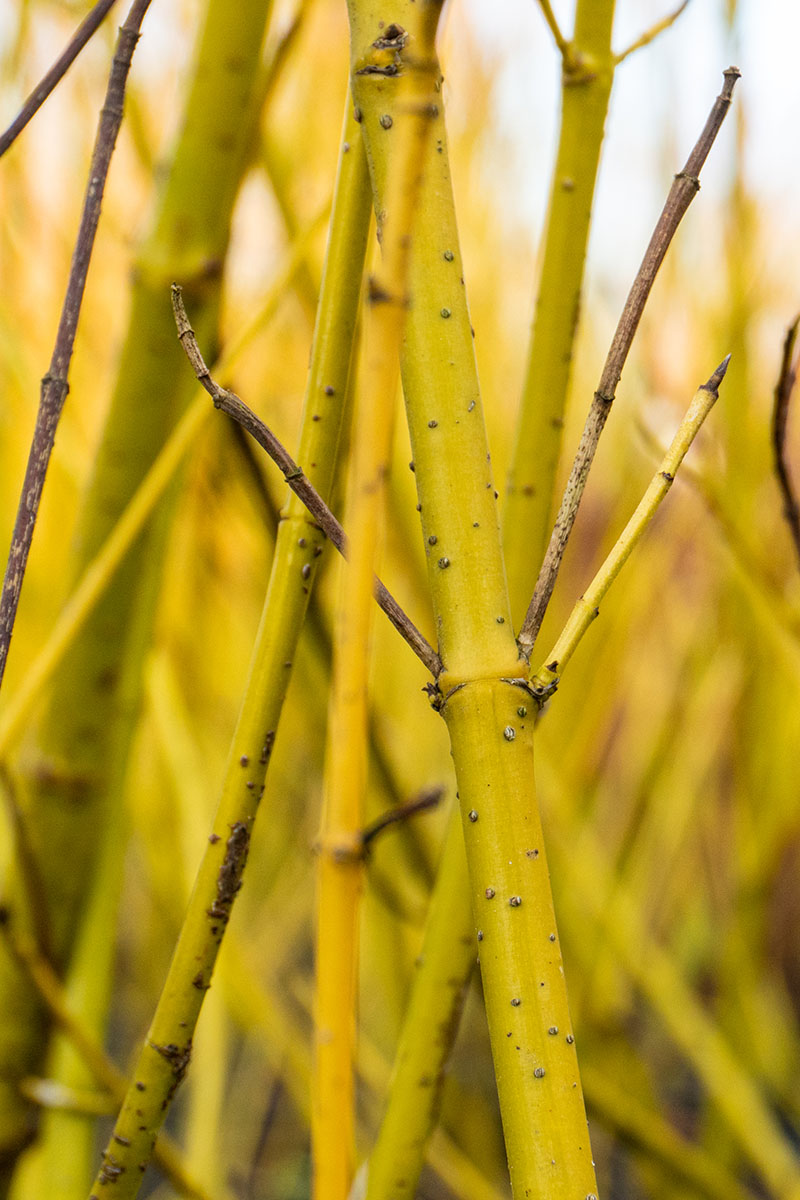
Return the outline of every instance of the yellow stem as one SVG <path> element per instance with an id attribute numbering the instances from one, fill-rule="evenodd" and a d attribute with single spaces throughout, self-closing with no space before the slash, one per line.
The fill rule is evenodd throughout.
<path id="1" fill-rule="evenodd" d="M 398 69 L 392 77 L 395 106 L 381 128 L 392 149 L 385 201 L 378 218 L 383 262 L 369 282 L 363 356 L 353 443 L 353 465 L 347 504 L 349 560 L 340 564 L 340 590 L 335 631 L 325 794 L 318 849 L 316 994 L 315 999 L 315 1063 L 312 1116 L 313 1190 L 315 1200 L 346 1200 L 353 1178 L 355 1125 L 353 1067 L 356 1024 L 358 913 L 363 860 L 361 839 L 367 760 L 367 681 L 373 581 L 391 450 L 401 337 L 407 308 L 407 275 L 422 161 L 436 95 L 431 67 L 436 21 L 422 20 L 395 35 L 396 26 L 387 27 L 375 57 L 390 57 Z"/>

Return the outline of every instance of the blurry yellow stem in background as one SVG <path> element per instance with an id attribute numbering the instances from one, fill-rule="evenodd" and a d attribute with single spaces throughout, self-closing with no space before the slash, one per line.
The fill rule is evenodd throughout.
<path id="1" fill-rule="evenodd" d="M 340 583 L 335 632 L 333 674 L 322 823 L 318 842 L 315 1043 L 312 1119 L 313 1187 L 314 1200 L 346 1200 L 354 1171 L 354 1063 L 357 997 L 358 919 L 363 857 L 362 835 L 367 764 L 367 688 L 373 585 L 391 451 L 402 330 L 409 303 L 407 291 L 409 255 L 414 237 L 416 209 L 425 144 L 431 128 L 438 87 L 434 43 L 440 5 L 427 6 L 403 31 L 388 23 L 373 49 L 375 59 L 395 65 L 395 74 L 383 77 L 394 93 L 392 115 L 382 122 L 382 135 L 392 143 L 387 189 L 378 219 L 383 262 L 368 283 L 363 362 L 358 381 L 351 471 L 346 512 L 350 548 L 349 561 L 339 563 Z"/>

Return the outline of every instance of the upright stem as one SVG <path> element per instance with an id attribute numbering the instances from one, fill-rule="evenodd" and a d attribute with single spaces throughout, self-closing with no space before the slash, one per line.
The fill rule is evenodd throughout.
<path id="1" fill-rule="evenodd" d="M 242 0 L 234 23 L 225 0 L 208 0 L 179 139 L 158 203 L 154 227 L 137 256 L 128 329 L 121 352 L 117 380 L 76 529 L 70 574 L 77 579 L 109 536 L 169 434 L 191 388 L 169 310 L 169 284 L 175 273 L 189 286 L 204 339 L 214 327 L 232 209 L 245 167 L 262 40 L 270 6 L 268 0 Z M 170 509 L 166 504 L 144 536 L 139 538 L 55 673 L 46 708 L 30 737 L 19 779 L 27 804 L 30 835 L 44 883 L 57 965 L 65 964 L 104 825 L 107 804 L 122 773 L 137 714 L 141 670 L 156 602 Z M 44 1015 L 26 980 L 0 946 L 0 1164 L 0 1194 L 5 1163 L 12 1164 L 31 1127 L 31 1109 L 20 1093 L 18 1079 L 36 1071 L 44 1048 Z M 19 907 L 19 885 L 13 868 L 4 886 L 11 905 Z"/>
<path id="2" fill-rule="evenodd" d="M 597 1194 L 533 781 L 533 704 L 527 691 L 527 667 L 519 659 L 512 630 L 496 506 L 462 274 L 440 98 L 426 155 L 412 254 L 402 372 L 440 654 L 444 667 L 435 699 L 447 722 L 459 788 L 488 1019 L 514 1196 L 572 1200 Z M 396 115 L 391 76 L 375 70 L 375 44 L 387 23 L 411 27 L 418 4 L 406 0 L 389 5 L 379 0 L 350 0 L 354 99 L 360 111 L 378 211 L 384 209 L 391 142 L 384 133 Z"/>
<path id="3" fill-rule="evenodd" d="M 124 93 L 133 55 L 150 0 L 135 0 L 120 30 L 94 145 L 78 232 L 53 352 L 48 370 L 42 380 L 39 407 L 0 599 L 0 687 L 2 682 L 41 496 L 57 429 L 69 389 L 68 376 L 93 246 L 99 222 L 103 194 L 112 156 L 122 120 Z"/>
<path id="4" fill-rule="evenodd" d="M 551 186 L 542 266 L 522 398 L 503 508 L 503 537 L 514 627 L 519 628 L 534 587 L 550 530 L 554 483 L 562 444 L 563 423 L 578 316 L 596 180 L 614 72 L 611 42 L 615 0 L 579 0 L 570 52 L 562 72 L 562 109 L 559 145 Z"/>

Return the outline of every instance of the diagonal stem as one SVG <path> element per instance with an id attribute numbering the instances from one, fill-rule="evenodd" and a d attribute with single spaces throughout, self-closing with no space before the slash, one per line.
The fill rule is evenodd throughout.
<path id="1" fill-rule="evenodd" d="M 212 377 L 199 349 L 195 335 L 188 321 L 179 285 L 172 284 L 172 301 L 179 338 L 199 381 L 212 398 L 215 407 L 226 413 L 239 423 L 269 455 L 283 473 L 290 488 L 306 507 L 317 524 L 344 557 L 347 553 L 347 539 L 342 526 L 314 487 L 271 430 L 236 394 L 221 387 Z M 396 629 L 435 678 L 441 670 L 441 659 L 380 580 L 376 578 L 374 586 L 375 599 Z"/>
<path id="2" fill-rule="evenodd" d="M 0 905 L 0 934 L 13 957 L 30 981 L 54 1020 L 75 1047 L 97 1082 L 111 1099 L 119 1103 L 125 1097 L 126 1078 L 86 1027 L 82 1019 L 71 1010 L 64 985 L 48 959 L 37 945 L 18 931 L 9 910 Z M 191 1177 L 178 1147 L 167 1134 L 160 1134 L 153 1158 L 179 1194 L 195 1200 L 215 1200 L 208 1191 Z"/>
<path id="3" fill-rule="evenodd" d="M 790 404 L 798 370 L 798 360 L 793 357 L 800 324 L 799 315 L 788 330 L 784 342 L 781 368 L 775 391 L 772 424 L 772 437 L 775 471 L 783 498 L 785 515 L 797 553 L 800 559 L 800 505 L 793 485 L 786 458 L 785 438 Z"/>

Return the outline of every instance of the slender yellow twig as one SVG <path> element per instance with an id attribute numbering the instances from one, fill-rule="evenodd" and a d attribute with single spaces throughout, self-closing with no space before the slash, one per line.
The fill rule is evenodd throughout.
<path id="1" fill-rule="evenodd" d="M 671 486 L 679 466 L 708 414 L 718 398 L 719 390 L 730 360 L 729 354 L 706 382 L 698 389 L 673 440 L 643 497 L 613 548 L 582 597 L 577 602 L 553 648 L 533 677 L 533 685 L 543 697 L 555 690 L 565 667 L 594 619 L 599 615 L 599 605 L 645 531 Z"/>
<path id="2" fill-rule="evenodd" d="M 0 714 L 0 759 L 4 756 L 25 727 L 34 705 L 110 582 L 116 570 L 148 520 L 191 446 L 212 414 L 206 400 L 198 398 L 183 415 L 106 540 L 86 568 L 36 657 L 26 670 L 24 679 Z M 329 211 L 327 202 L 293 245 L 274 283 L 255 315 L 225 350 L 214 369 L 228 371 L 251 340 L 271 320 L 286 289 L 303 261 L 310 241 Z"/>
<path id="3" fill-rule="evenodd" d="M 170 1102 L 189 1065 L 194 1031 L 235 898 L 241 885 L 252 827 L 263 790 L 279 717 L 323 539 L 294 497 L 288 501 L 280 527 L 268 592 L 252 658 L 249 679 L 227 762 L 220 803 L 164 987 L 95 1183 L 94 1197 L 101 1194 L 110 1177 L 114 1178 L 115 1200 L 132 1200 L 139 1190 L 141 1164 L 146 1162 Z M 341 426 L 361 279 L 361 266 L 369 223 L 369 182 L 356 123 L 347 117 L 344 144 L 355 152 L 342 152 L 305 401 L 300 456 L 308 460 L 320 494 L 330 490 Z"/>
<path id="4" fill-rule="evenodd" d="M 649 44 L 676 21 L 687 7 L 690 0 L 683 0 L 676 9 L 665 17 L 657 22 L 635 40 L 623 51 L 615 55 L 615 64 L 618 65 L 636 51 Z"/>
<path id="5" fill-rule="evenodd" d="M 542 263 L 519 411 L 508 474 L 503 515 L 503 540 L 511 610 L 515 629 L 522 623 L 547 545 L 552 522 L 555 478 L 561 453 L 566 400 L 579 317 L 585 259 L 592 216 L 595 187 L 614 72 L 611 42 L 616 0 L 578 0 L 572 51 L 582 64 L 592 63 L 577 87 L 575 72 L 562 71 L 561 116 L 558 150 L 552 176 L 542 254 Z"/>
<path id="6" fill-rule="evenodd" d="M 785 448 L 786 430 L 792 394 L 796 381 L 800 360 L 795 359 L 794 352 L 800 325 L 799 315 L 787 331 L 784 341 L 781 368 L 775 390 L 772 424 L 772 439 L 775 471 L 784 501 L 784 511 L 798 558 L 800 558 L 800 506 L 786 459 Z"/>
<path id="7" fill-rule="evenodd" d="M 328 506 L 307 478 L 303 470 L 288 453 L 266 424 L 234 393 L 221 387 L 212 377 L 203 359 L 184 307 L 179 285 L 172 284 L 172 302 L 179 337 L 199 381 L 212 398 L 214 405 L 237 421 L 262 447 L 283 473 L 290 488 L 303 503 L 329 539 L 343 555 L 347 555 L 347 541 L 342 527 Z M 374 594 L 379 605 L 407 643 L 435 677 L 442 665 L 436 653 L 380 580 L 374 580 Z"/>
<path id="8" fill-rule="evenodd" d="M 436 1123 L 446 1064 L 458 1026 L 465 992 L 476 961 L 471 915 L 467 901 L 469 883 L 459 811 L 456 805 L 452 813 L 409 1000 L 398 1047 L 385 1115 L 366 1167 L 366 1200 L 411 1200 L 416 1194 L 429 1137 Z"/>

